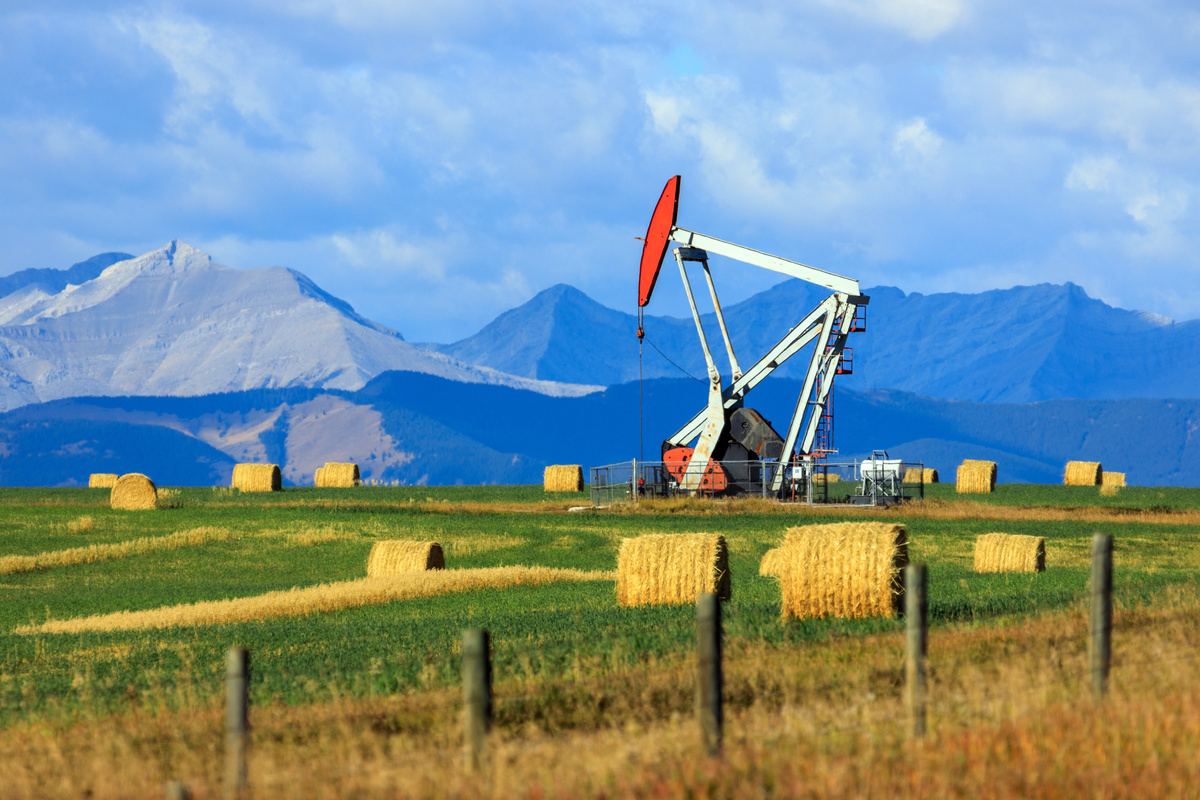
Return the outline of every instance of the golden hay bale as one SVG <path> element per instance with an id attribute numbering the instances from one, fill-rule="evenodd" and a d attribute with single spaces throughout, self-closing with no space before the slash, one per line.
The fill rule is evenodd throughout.
<path id="1" fill-rule="evenodd" d="M 785 562 L 781 571 L 782 611 L 784 620 L 827 617 L 861 618 L 899 613 L 903 604 L 903 569 L 908 563 L 908 538 L 905 526 L 892 523 L 869 523 L 861 522 L 804 526 L 788 529 L 783 547 Z"/>
<path id="2" fill-rule="evenodd" d="M 981 573 L 1006 572 L 1044 572 L 1046 558 L 1044 538 L 1030 535 L 1012 535 L 1001 533 L 989 533 L 977 537 L 974 553 L 974 571 Z"/>
<path id="3" fill-rule="evenodd" d="M 1095 462 L 1069 461 L 1066 465 L 1064 476 L 1064 485 L 1077 486 L 1095 486 L 1101 484 L 1103 472 L 1101 463 Z"/>
<path id="4" fill-rule="evenodd" d="M 1107 487 L 1122 487 L 1126 486 L 1126 474 L 1122 472 L 1115 472 L 1103 471 L 1101 485 Z"/>
<path id="5" fill-rule="evenodd" d="M 721 600 L 728 600 L 731 596 L 731 583 L 726 542 L 722 534 L 686 533 L 682 534 L 655 534 L 623 539 L 619 548 L 617 597 L 619 605 L 629 607 L 666 604 L 692 604 L 700 593 L 715 592 Z"/>
<path id="6" fill-rule="evenodd" d="M 582 465 L 552 465 L 546 467 L 544 471 L 544 491 L 551 492 L 582 492 L 584 487 Z"/>
<path id="7" fill-rule="evenodd" d="M 765 553 L 760 563 L 759 574 L 763 576 L 776 577 L 781 577 L 785 569 L 786 557 L 785 547 L 778 547 L 769 550 Z"/>
<path id="8" fill-rule="evenodd" d="M 957 493 L 989 493 L 995 490 L 997 479 L 997 466 L 995 462 L 974 460 L 965 460 L 957 469 L 956 484 Z"/>
<path id="9" fill-rule="evenodd" d="M 934 484 L 939 483 L 939 477 L 936 469 L 928 468 L 923 469 L 923 475 L 924 483 L 929 484 L 933 483 Z"/>
<path id="10" fill-rule="evenodd" d="M 274 464 L 236 464 L 234 468 L 231 483 L 232 487 L 244 492 L 272 492 L 281 490 L 281 475 L 279 466 Z"/>
<path id="11" fill-rule="evenodd" d="M 836 474 L 827 474 L 815 473 L 813 476 L 813 481 L 817 483 L 836 483 L 840 482 L 840 475 Z"/>
<path id="12" fill-rule="evenodd" d="M 155 484 L 145 475 L 138 473 L 131 473 L 122 476 L 117 480 L 111 491 L 110 498 L 110 507 L 114 509 L 131 510 L 145 510 L 157 508 L 157 492 Z"/>
<path id="13" fill-rule="evenodd" d="M 903 480 L 904 483 L 939 483 L 937 469 L 912 467 L 906 470 Z"/>
<path id="14" fill-rule="evenodd" d="M 322 486 L 332 488 L 347 488 L 361 485 L 360 469 L 356 463 L 327 462 L 318 472 L 322 478 Z"/>
<path id="15" fill-rule="evenodd" d="M 119 477 L 117 474 L 103 473 L 95 473 L 89 475 L 88 488 L 112 488 L 116 483 Z"/>
<path id="16" fill-rule="evenodd" d="M 1117 495 L 1121 487 L 1113 484 L 1101 485 L 1099 492 L 1101 496 L 1110 497 Z"/>
<path id="17" fill-rule="evenodd" d="M 318 467 L 315 473 L 314 480 L 314 487 L 320 488 L 325 486 L 325 480 L 324 476 L 325 472 L 325 467 Z"/>
<path id="18" fill-rule="evenodd" d="M 367 572 L 368 577 L 390 576 L 399 574 L 432 570 L 441 570 L 445 568 L 443 549 L 439 543 L 430 541 L 386 540 L 377 542 L 373 546 L 368 559 Z"/>

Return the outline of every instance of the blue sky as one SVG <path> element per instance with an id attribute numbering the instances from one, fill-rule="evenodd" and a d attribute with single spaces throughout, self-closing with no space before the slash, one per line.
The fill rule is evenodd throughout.
<path id="1" fill-rule="evenodd" d="M 680 225 L 879 284 L 920 292 L 967 291 L 1070 279 L 1110 303 L 1186 319 L 1200 316 L 1200 14 L 1188 3 L 1029 3 L 940 0 L 668 3 L 325 0 L 140 3 L 7 0 L 0 8 L 0 274 L 28 267 L 62 267 L 107 249 L 141 253 L 179 237 L 232 267 L 288 265 L 412 340 L 454 341 L 550 285 L 567 281 L 614 308 L 633 310 L 639 242 L 656 197 L 670 174 L 683 174 Z M 725 302 L 768 287 L 778 277 L 720 265 Z M 679 292 L 671 287 L 650 311 L 680 313 Z"/>

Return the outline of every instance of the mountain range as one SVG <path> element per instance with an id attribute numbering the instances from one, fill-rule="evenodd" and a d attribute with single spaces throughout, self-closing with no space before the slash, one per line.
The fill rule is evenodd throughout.
<path id="1" fill-rule="evenodd" d="M 12 291 L 0 298 L 0 410 L 67 397 L 101 395 L 198 395 L 258 388 L 301 386 L 355 389 L 387 369 L 426 372 L 465 382 L 497 383 L 557 394 L 580 394 L 600 388 L 564 385 L 504 374 L 487 366 L 477 366 L 406 342 L 398 332 L 359 316 L 350 305 L 322 290 L 301 273 L 280 267 L 232 270 L 213 261 L 209 255 L 175 240 L 163 248 L 131 259 L 108 253 L 55 275 L 51 270 L 32 270 L 9 277 Z"/>
<path id="2" fill-rule="evenodd" d="M 1193 396 L 1200 381 L 1200 321 L 1177 322 L 1154 314 L 1115 308 L 1088 296 L 1080 286 L 1047 284 L 970 294 L 907 294 L 893 287 L 868 288 L 867 331 L 850 335 L 854 374 L 839 379 L 839 386 L 861 390 L 887 388 L 934 397 L 989 402 L 1031 402 L 1061 398 L 1168 398 Z M 461 359 L 530 378 L 611 385 L 638 378 L 637 320 L 634 315 L 607 308 L 571 286 L 560 284 L 543 291 L 524 305 L 503 313 L 473 336 L 451 344 L 428 346 Z M 817 286 L 792 279 L 723 309 L 742 368 L 760 357 L 828 294 Z M 643 369 L 645 377 L 704 376 L 706 371 L 693 320 L 647 315 L 644 326 L 649 344 L 644 348 Z M 702 315 L 719 369 L 728 377 L 714 314 Z M 807 365 L 796 357 L 777 372 L 780 376 L 801 377 Z"/>
<path id="3" fill-rule="evenodd" d="M 140 257 L 108 252 L 65 270 L 27 270 L 0 279 L 0 410 L 0 484 L 72 486 L 92 472 L 149 471 L 165 484 L 225 483 L 235 461 L 280 462 L 287 484 L 306 484 L 324 461 L 357 460 L 367 478 L 408 483 L 537 482 L 546 463 L 601 464 L 657 455 L 659 440 L 702 406 L 704 366 L 691 319 L 646 316 L 645 383 L 639 387 L 635 316 L 603 306 L 569 285 L 554 286 L 453 344 L 416 344 L 365 318 L 297 272 L 282 268 L 230 269 L 178 240 Z M 1191 399 L 1200 367 L 1200 325 L 1111 307 L 1074 285 L 1041 285 L 973 294 L 908 294 L 888 286 L 870 289 L 866 332 L 852 334 L 853 373 L 837 380 L 837 443 L 847 457 L 878 449 L 949 472 L 965 456 L 997 460 L 1004 480 L 1057 482 L 1064 461 L 1083 457 L 1129 473 L 1132 483 L 1195 484 L 1199 462 L 1191 441 L 1200 424 L 1200 402 Z M 825 291 L 794 280 L 725 307 L 741 364 L 750 364 L 824 297 Z M 801 355 L 750 394 L 749 403 L 784 427 L 797 398 L 805 359 Z M 644 406 L 645 442 L 636 436 L 639 406 Z M 712 337 L 716 320 L 704 319 Z"/>
<path id="4" fill-rule="evenodd" d="M 406 484 L 537 483 L 547 463 L 579 463 L 588 467 L 657 456 L 658 440 L 703 403 L 703 389 L 686 377 L 621 384 L 578 397 L 558 397 L 501 385 L 458 382 L 423 373 L 386 372 L 356 391 L 300 388 L 259 390 L 200 397 L 133 397 L 77 398 L 27 406 L 0 415 L 0 485 L 82 485 L 90 472 L 144 471 L 165 485 L 227 485 L 235 462 L 255 461 L 281 464 L 286 485 L 311 485 L 314 470 L 326 461 L 356 460 L 365 479 Z M 1106 469 L 1127 472 L 1131 483 L 1142 485 L 1189 485 L 1200 470 L 1200 400 L 1057 400 L 1034 404 L 978 403 L 929 399 L 903 392 L 839 390 L 837 443 L 844 457 L 859 457 L 881 448 L 894 457 L 923 462 L 951 480 L 955 466 L 967 457 L 997 461 L 1002 482 L 1058 483 L 1066 460 L 1101 460 Z M 782 379 L 763 383 L 755 407 L 776 422 L 791 410 L 801 382 Z M 646 441 L 639 444 L 639 428 L 644 426 Z"/>

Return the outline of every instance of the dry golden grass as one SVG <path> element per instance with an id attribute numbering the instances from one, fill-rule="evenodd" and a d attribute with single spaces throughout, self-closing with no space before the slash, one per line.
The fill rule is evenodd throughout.
<path id="1" fill-rule="evenodd" d="M 231 486 L 243 492 L 273 492 L 281 490 L 281 475 L 279 465 L 271 464 L 236 464 L 233 471 Z"/>
<path id="2" fill-rule="evenodd" d="M 288 546 L 315 546 L 332 542 L 356 540 L 362 537 L 356 532 L 329 527 L 322 529 L 308 529 L 300 531 L 293 531 L 283 532 L 284 540 Z"/>
<path id="3" fill-rule="evenodd" d="M 902 601 L 902 571 L 908 562 L 908 536 L 903 524 L 861 522 L 797 527 L 788 530 L 778 558 L 782 595 L 782 615 L 785 620 L 827 617 L 861 618 L 899 613 Z"/>
<path id="4" fill-rule="evenodd" d="M 88 488 L 107 488 L 111 489 L 116 483 L 119 477 L 117 474 L 107 473 L 94 473 L 89 475 Z"/>
<path id="5" fill-rule="evenodd" d="M 1101 485 L 1107 487 L 1122 487 L 1126 486 L 1126 474 L 1122 472 L 1115 472 L 1103 471 L 1101 478 Z"/>
<path id="6" fill-rule="evenodd" d="M 615 580 L 613 573 L 539 567 L 513 566 L 475 569 L 422 571 L 391 576 L 371 577 L 350 581 L 277 591 L 255 596 L 172 606 L 142 611 L 126 611 L 67 620 L 51 620 L 41 624 L 17 627 L 13 633 L 23 634 L 134 630 L 235 623 L 282 617 L 304 616 L 403 600 L 485 589 L 502 589 L 525 585 L 540 585 L 554 582 Z"/>
<path id="7" fill-rule="evenodd" d="M 981 573 L 1012 572 L 1043 572 L 1046 567 L 1046 554 L 1044 538 L 1030 535 L 1012 535 L 1001 533 L 990 533 L 979 536 L 976 540 L 974 552 L 974 571 Z"/>
<path id="8" fill-rule="evenodd" d="M 130 473 L 120 477 L 111 490 L 110 499 L 110 508 L 120 510 L 149 510 L 157 508 L 157 490 L 152 480 L 140 473 Z"/>
<path id="9" fill-rule="evenodd" d="M 686 534 L 652 534 L 622 540 L 618 555 L 618 576 L 617 597 L 620 605 L 628 607 L 661 604 L 694 604 L 700 592 L 716 592 L 721 599 L 728 600 L 732 594 L 726 542 L 721 534 L 690 533 Z"/>
<path id="10" fill-rule="evenodd" d="M 1068 461 L 1065 468 L 1063 481 L 1064 485 L 1079 486 L 1091 486 L 1100 485 L 1102 481 L 1103 471 L 1101 463 L 1095 462 Z"/>
<path id="11" fill-rule="evenodd" d="M 120 543 L 100 544 L 55 551 L 49 551 L 30 556 L 15 555 L 0 557 L 0 574 L 10 574 L 34 571 L 48 568 L 102 562 L 147 553 L 201 545 L 240 538 L 240 534 L 221 528 L 203 527 L 164 536 L 141 538 Z"/>
<path id="12" fill-rule="evenodd" d="M 94 518 L 89 515 L 85 515 L 74 520 L 68 521 L 65 527 L 67 532 L 72 534 L 79 533 L 86 533 L 93 530 L 95 526 Z"/>
<path id="13" fill-rule="evenodd" d="M 1050 614 L 998 627 L 940 626 L 930 631 L 928 700 L 930 732 L 924 741 L 906 742 L 902 699 L 904 635 L 835 637 L 794 647 L 731 639 L 725 654 L 726 719 L 724 752 L 719 760 L 704 757 L 691 713 L 694 668 L 691 654 L 578 675 L 572 672 L 533 685 L 516 676 L 497 673 L 489 771 L 479 778 L 449 767 L 461 758 L 460 688 L 450 687 L 298 706 L 277 701 L 251 709 L 248 800 L 294 794 L 317 798 L 371 798 L 702 797 L 959 798 L 1194 797 L 1200 778 L 1195 749 L 1200 723 L 1200 680 L 1193 661 L 1200 644 L 1200 608 L 1193 602 L 1171 608 L 1118 610 L 1114 618 L 1114 664 L 1109 693 L 1101 707 L 1086 700 L 1085 617 L 1078 611 Z M 175 704 L 136 700 L 129 711 L 109 716 L 19 721 L 0 729 L 0 768 L 7 798 L 92 798 L 161 797 L 164 780 L 182 779 L 198 797 L 221 797 L 224 718 L 219 694 Z"/>
<path id="14" fill-rule="evenodd" d="M 544 471 L 544 490 L 548 492 L 577 492 L 582 491 L 584 486 L 582 465 L 552 465 L 546 467 Z"/>
<path id="15" fill-rule="evenodd" d="M 997 478 L 997 466 L 995 462 L 974 460 L 966 460 L 957 468 L 956 483 L 956 493 L 992 493 L 995 489 Z"/>
<path id="16" fill-rule="evenodd" d="M 432 541 L 388 540 L 374 543 L 368 558 L 367 573 L 368 577 L 379 577 L 431 570 L 445 570 L 444 554 L 440 544 Z"/>

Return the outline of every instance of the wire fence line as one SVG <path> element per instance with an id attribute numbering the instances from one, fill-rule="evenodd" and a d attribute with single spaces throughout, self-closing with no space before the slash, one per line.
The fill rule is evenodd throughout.
<path id="1" fill-rule="evenodd" d="M 1000 659 L 929 657 L 923 648 L 924 634 L 914 639 L 913 630 L 927 626 L 925 609 L 907 608 L 905 639 L 896 643 L 898 653 L 905 651 L 904 668 L 889 669 L 885 679 L 867 675 L 862 681 L 830 680 L 779 687 L 784 696 L 776 700 L 778 710 L 812 708 L 823 703 L 837 704 L 845 700 L 837 695 L 869 689 L 874 700 L 874 690 L 882 686 L 884 698 L 903 703 L 908 713 L 909 737 L 916 739 L 925 734 L 925 720 L 932 705 L 937 720 L 1000 721 L 1029 700 L 1045 700 L 1047 693 L 1059 693 L 1063 699 L 1090 690 L 1093 700 L 1103 700 L 1110 666 L 1134 673 L 1175 664 L 1200 662 L 1200 650 L 1165 655 L 1113 653 L 1110 640 L 1112 618 L 1111 537 L 1098 533 L 1093 547 L 1093 575 L 1087 655 L 1074 652 L 1065 658 L 1043 658 L 1044 670 L 1023 676 L 1022 685 L 990 690 L 985 682 L 977 694 L 955 693 L 963 685 L 952 678 L 970 669 L 999 669 Z M 494 682 L 491 641 L 485 630 L 464 631 L 461 697 L 447 691 L 431 702 L 417 702 L 418 709 L 462 714 L 465 770 L 478 772 L 486 767 L 489 735 L 497 716 L 515 723 L 535 721 L 535 716 L 520 717 L 523 705 L 546 706 L 548 696 L 561 708 L 568 695 L 590 693 L 597 698 L 620 693 L 629 676 L 617 678 L 597 692 L 594 684 L 554 681 Z M 678 693 L 693 686 L 698 734 L 711 753 L 719 755 L 724 728 L 724 702 L 735 693 L 726 691 L 723 671 L 721 609 L 715 595 L 700 595 L 697 604 L 697 660 L 651 665 L 657 681 L 651 691 L 675 692 L 665 705 L 680 705 Z M 226 797 L 238 797 L 249 781 L 245 751 L 250 713 L 248 689 L 250 654 L 239 648 L 230 648 L 226 674 Z M 870 719 L 831 721 L 823 725 L 809 716 L 816 736 L 876 731 L 881 724 L 896 725 L 894 706 L 874 707 L 866 706 Z M 905 585 L 924 594 L 924 569 L 908 574 Z M 186 797 L 186 785 L 174 781 L 168 786 L 178 797 Z M 1026 645 L 1017 657 L 1028 657 L 1037 647 Z M 761 693 L 742 707 L 760 706 Z M 602 720 L 606 708 L 598 708 L 594 714 Z M 529 715 L 545 716 L 535 708 Z M 923 643 L 914 650 L 913 641 Z"/>

